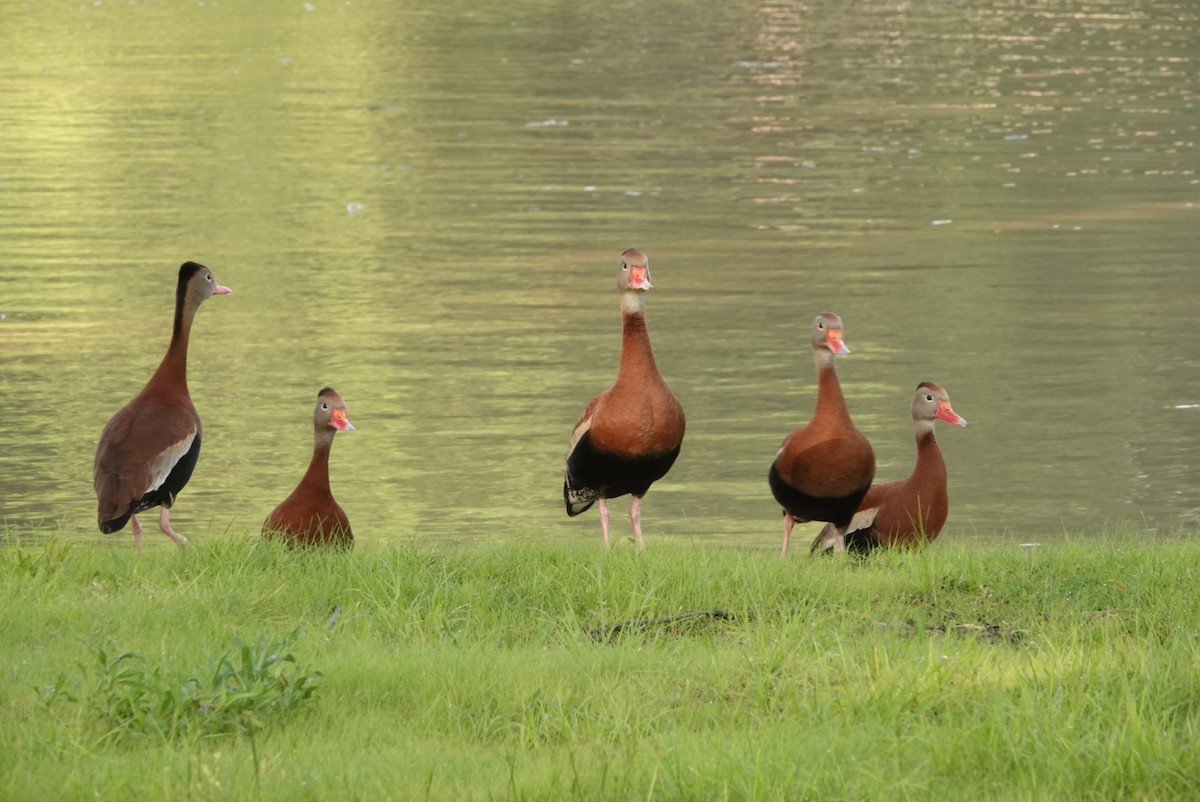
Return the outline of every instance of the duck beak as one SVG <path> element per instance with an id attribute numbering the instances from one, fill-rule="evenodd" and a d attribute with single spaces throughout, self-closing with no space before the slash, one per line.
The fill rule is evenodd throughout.
<path id="1" fill-rule="evenodd" d="M 937 417 L 949 423 L 966 427 L 967 421 L 955 413 L 949 402 L 939 402 L 936 414 Z"/>
<path id="2" fill-rule="evenodd" d="M 214 284 L 213 295 L 220 295 L 231 294 L 232 290 L 228 287 L 218 284 Z"/>
<path id="3" fill-rule="evenodd" d="M 644 266 L 634 266 L 630 268 L 630 285 L 631 289 L 647 290 L 652 288 L 648 268 Z"/>
<path id="4" fill-rule="evenodd" d="M 850 349 L 846 346 L 842 338 L 842 331 L 835 329 L 831 329 L 827 332 L 826 339 L 826 345 L 832 353 L 842 355 L 851 353 Z"/>
<path id="5" fill-rule="evenodd" d="M 345 409 L 334 409 L 331 418 L 331 423 L 337 430 L 347 432 L 355 430 L 355 427 L 348 421 Z"/>

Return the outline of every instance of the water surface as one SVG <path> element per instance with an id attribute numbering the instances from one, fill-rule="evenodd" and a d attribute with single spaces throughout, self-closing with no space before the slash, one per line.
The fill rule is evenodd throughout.
<path id="1" fill-rule="evenodd" d="M 361 540 L 393 542 L 600 537 L 594 514 L 568 521 L 561 508 L 561 460 L 577 412 L 614 378 L 620 333 L 614 279 L 618 253 L 632 245 L 649 252 L 655 287 L 646 304 L 658 364 L 689 414 L 683 456 L 643 504 L 647 537 L 699 538 L 776 548 L 782 529 L 764 477 L 781 439 L 811 414 L 814 385 L 807 330 L 816 311 L 839 311 L 853 354 L 838 363 L 852 415 L 876 446 L 880 481 L 904 476 L 914 459 L 907 407 L 917 381 L 943 384 L 970 427 L 939 432 L 951 473 L 950 537 L 1092 532 L 1117 519 L 1141 531 L 1194 530 L 1200 503 L 1200 282 L 1196 278 L 1199 11 L 1187 2 L 859 3 L 852 15 L 841 2 L 352 2 L 0 3 L 0 452 L 0 518 L 21 529 L 46 521 L 80 537 L 96 534 L 90 463 L 101 427 L 147 380 L 167 345 L 177 265 L 196 258 L 235 290 L 199 311 L 190 354 L 190 391 L 206 425 L 203 458 L 172 519 L 192 537 L 257 526 L 302 474 L 311 449 L 311 409 L 317 390 L 331 384 L 345 397 L 357 432 L 336 438 L 332 483 Z"/>

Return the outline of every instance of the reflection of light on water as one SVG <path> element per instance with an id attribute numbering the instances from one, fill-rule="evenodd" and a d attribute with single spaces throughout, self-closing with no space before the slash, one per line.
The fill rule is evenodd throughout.
<path id="1" fill-rule="evenodd" d="M 238 36 L 210 38 L 200 62 L 145 48 L 152 81 L 111 81 L 128 68 L 112 3 L 98 7 L 85 39 L 50 50 L 30 46 L 46 36 L 12 36 L 31 92 L 0 98 L 0 149 L 28 169 L 5 171 L 5 243 L 0 408 L 27 410 L 0 418 L 0 517 L 60 516 L 91 533 L 88 475 L 99 426 L 152 371 L 170 330 L 170 282 L 153 278 L 201 246 L 238 294 L 198 320 L 190 381 L 205 424 L 204 457 L 177 511 L 201 533 L 210 518 L 255 528 L 309 459 L 311 394 L 326 381 L 345 393 L 361 433 L 335 446 L 334 490 L 364 539 L 519 537 L 529 532 L 597 540 L 595 519 L 569 523 L 558 506 L 565 436 L 582 400 L 611 382 L 619 344 L 611 270 L 622 247 L 644 246 L 656 267 L 649 317 L 658 365 L 688 410 L 689 431 L 679 463 L 646 499 L 646 531 L 776 546 L 778 515 L 763 476 L 781 437 L 812 414 L 812 365 L 799 340 L 813 311 L 830 306 L 846 317 L 855 354 L 838 367 L 853 415 L 875 443 L 881 481 L 905 476 L 914 456 L 906 409 L 914 382 L 928 377 L 948 386 L 973 428 L 943 437 L 953 497 L 948 536 L 1011 529 L 1027 541 L 1068 521 L 1196 515 L 1200 437 L 1186 417 L 1131 413 L 1146 402 L 1199 397 L 1194 338 L 1183 337 L 1198 300 L 1191 287 L 1198 84 L 1188 5 L 1150 0 L 1093 0 L 1085 14 L 1064 13 L 1058 0 L 994 4 L 865 0 L 850 14 L 830 0 L 764 0 L 756 14 L 716 13 L 691 23 L 663 0 L 644 0 L 638 27 L 574 4 L 522 27 L 519 59 L 507 17 L 482 5 L 467 37 L 454 3 L 393 15 L 396 29 L 355 39 L 378 25 L 334 26 L 327 38 L 270 40 L 271 25 L 237 25 Z M 668 48 L 636 47 L 661 22 L 671 23 Z M 246 62 L 245 53 L 294 52 L 294 57 Z M 74 74 L 69 55 L 82 53 L 90 69 Z"/>
<path id="2" fill-rule="evenodd" d="M 820 181 L 796 177 L 787 161 L 857 147 L 879 158 L 863 162 L 858 169 L 872 169 L 878 189 L 913 185 L 926 178 L 916 172 L 907 183 L 894 176 L 897 171 L 940 170 L 947 143 L 978 148 L 976 158 L 993 159 L 991 166 L 1004 176 L 994 186 L 1012 191 L 1008 208 L 1024 191 L 1045 197 L 1045 176 L 1081 178 L 1079 190 L 1087 193 L 1094 179 L 1109 175 L 1136 176 L 1150 187 L 1165 187 L 1180 179 L 1194 185 L 1195 170 L 1184 157 L 1195 145 L 1177 134 L 1193 115 L 1198 92 L 1187 70 L 1191 63 L 1188 6 L 1103 3 L 1098 8 L 1061 10 L 1054 4 L 1036 2 L 1020 8 L 957 5 L 932 20 L 909 4 L 871 3 L 856 14 L 852 25 L 834 21 L 822 6 L 797 2 L 763 2 L 753 20 L 753 57 L 736 58 L 730 81 L 758 86 L 759 114 L 736 120 L 761 137 L 754 183 L 809 182 L 810 193 L 793 208 L 802 216 L 844 191 L 840 177 Z M 792 225 L 773 210 L 751 224 L 759 231 Z M 807 224 L 815 230 L 857 229 L 862 221 L 842 214 L 840 223 Z M 892 157 L 893 148 L 924 157 L 925 165 L 907 164 Z M 1137 152 L 1139 164 L 1113 163 L 1112 152 Z M 896 204 L 895 216 L 902 219 L 907 204 Z M 935 174 L 927 179 L 931 188 L 944 180 Z M 1081 139 L 1104 156 L 1077 146 Z M 778 165 L 765 165 L 765 158 L 780 157 Z M 938 116 L 933 110 L 971 114 Z M 1006 159 L 1022 159 L 1021 168 Z"/>

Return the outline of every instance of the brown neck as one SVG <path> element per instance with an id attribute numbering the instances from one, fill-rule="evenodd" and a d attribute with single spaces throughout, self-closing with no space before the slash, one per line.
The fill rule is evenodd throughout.
<path id="1" fill-rule="evenodd" d="M 316 430 L 313 455 L 305 475 L 301 482 L 306 488 L 320 492 L 329 493 L 330 489 L 329 480 L 329 456 L 334 436 L 334 431 L 330 429 Z"/>
<path id="2" fill-rule="evenodd" d="M 816 408 L 813 418 L 832 419 L 838 419 L 850 423 L 850 418 L 840 386 L 835 367 L 833 354 L 825 349 L 814 350 L 814 359 L 818 373 L 818 392 Z"/>
<path id="3" fill-rule="evenodd" d="M 944 459 L 936 440 L 933 424 L 927 422 L 914 421 L 914 430 L 917 447 L 917 462 L 913 473 L 927 474 L 932 473 L 945 475 L 946 471 Z"/>
<path id="4" fill-rule="evenodd" d="M 652 350 L 644 315 L 640 312 L 624 312 L 623 317 L 622 348 L 618 373 L 618 382 L 625 378 L 646 377 L 658 377 L 658 372 Z"/>
<path id="5" fill-rule="evenodd" d="M 184 395 L 188 395 L 187 380 L 187 355 L 190 330 L 196 311 L 195 306 L 187 303 L 185 298 L 181 297 L 176 306 L 172 338 L 164 357 L 148 385 L 160 386 L 164 385 L 174 388 L 182 388 Z"/>

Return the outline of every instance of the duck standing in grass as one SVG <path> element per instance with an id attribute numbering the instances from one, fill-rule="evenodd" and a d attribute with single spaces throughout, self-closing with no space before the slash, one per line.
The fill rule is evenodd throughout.
<path id="1" fill-rule="evenodd" d="M 617 278 L 622 318 L 622 345 L 616 383 L 590 401 L 574 426 L 567 453 L 563 491 L 567 515 L 576 516 L 598 503 L 604 545 L 609 546 L 609 512 L 606 500 L 627 494 L 631 494 L 630 519 L 639 551 L 645 547 L 641 527 L 640 501 L 653 482 L 665 476 L 679 454 L 685 430 L 685 411 L 660 375 L 653 356 L 644 313 L 645 293 L 652 288 L 646 254 L 632 247 L 622 253 Z"/>
<path id="2" fill-rule="evenodd" d="M 210 269 L 191 260 L 179 267 L 173 333 L 165 356 L 144 388 L 109 420 L 101 434 L 94 460 L 94 487 L 98 500 L 99 529 L 106 534 L 117 532 L 130 522 L 136 548 L 142 548 L 142 528 L 136 514 L 160 506 L 160 530 L 183 548 L 188 539 L 172 530 L 168 512 L 193 473 L 201 448 L 201 421 L 189 395 L 187 380 L 187 354 L 190 329 L 199 306 L 213 295 L 229 294 L 232 290 L 216 282 Z"/>
<path id="3" fill-rule="evenodd" d="M 850 353 L 844 342 L 841 317 L 831 312 L 823 312 L 816 317 L 811 330 L 811 345 L 818 376 L 817 405 L 811 421 L 793 431 L 784 441 L 769 471 L 768 481 L 773 494 L 784 510 L 784 536 L 781 556 L 786 556 L 793 526 L 796 522 L 823 521 L 832 523 L 831 547 L 836 551 L 844 550 L 844 533 L 873 480 L 875 465 L 873 450 L 868 440 L 851 422 L 835 369 L 835 355 Z"/>
<path id="4" fill-rule="evenodd" d="M 347 548 L 353 545 L 353 536 L 348 517 L 332 495 L 329 479 L 329 455 L 336 431 L 350 432 L 355 429 L 348 420 L 346 406 L 342 398 L 334 389 L 326 387 L 319 392 L 313 416 L 314 430 L 314 450 L 308 469 L 295 490 L 271 512 L 263 524 L 262 533 L 266 538 L 279 538 L 290 547 L 317 547 L 330 546 Z"/>
<path id="5" fill-rule="evenodd" d="M 936 539 L 944 526 L 949 511 L 946 464 L 935 436 L 935 423 L 937 418 L 962 427 L 968 423 L 954 411 L 947 392 L 937 384 L 926 381 L 918 385 L 911 401 L 911 420 L 917 448 L 916 464 L 911 474 L 905 479 L 873 486 L 865 496 L 845 533 L 845 546 L 852 551 L 865 552 L 879 546 L 908 547 L 918 546 Z M 834 548 L 836 534 L 830 524 L 824 528 L 811 545 L 813 551 Z"/>

